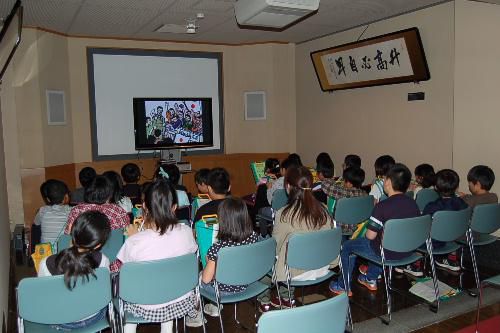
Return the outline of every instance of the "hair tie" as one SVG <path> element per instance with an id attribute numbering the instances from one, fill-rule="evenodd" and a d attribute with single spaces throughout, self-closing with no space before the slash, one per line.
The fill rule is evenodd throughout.
<path id="1" fill-rule="evenodd" d="M 300 187 L 299 185 L 299 188 L 305 191 L 310 190 L 312 190 L 312 188 L 308 187 Z"/>
<path id="2" fill-rule="evenodd" d="M 168 180 L 169 180 L 169 177 L 168 172 L 167 174 L 161 166 L 160 166 L 159 170 L 159 174 L 164 178 Z"/>

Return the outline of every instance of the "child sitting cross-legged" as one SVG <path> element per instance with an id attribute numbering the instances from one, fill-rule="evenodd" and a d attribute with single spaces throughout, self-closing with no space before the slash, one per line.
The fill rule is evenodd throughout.
<path id="1" fill-rule="evenodd" d="M 385 193 L 389 196 L 387 199 L 378 203 L 374 208 L 372 214 L 368 223 L 365 237 L 362 237 L 346 241 L 343 245 L 341 256 L 343 271 L 346 281 L 351 281 L 352 273 L 356 261 L 356 257 L 350 257 L 354 251 L 365 254 L 368 256 L 380 259 L 381 255 L 380 248 L 385 224 L 388 220 L 395 219 L 410 218 L 420 216 L 420 211 L 414 200 L 405 195 L 411 180 L 411 171 L 404 165 L 398 163 L 391 167 L 387 173 L 383 184 Z M 377 278 L 383 272 L 380 266 L 370 263 L 366 271 L 361 272 L 357 281 L 371 291 L 377 291 Z M 335 294 L 339 294 L 347 291 L 341 276 L 340 278 L 331 282 L 329 287 L 331 292 Z M 408 257 L 411 253 L 396 252 L 385 250 L 385 257 L 390 260 L 397 259 L 402 259 Z M 351 294 L 349 285 L 349 296 Z"/>

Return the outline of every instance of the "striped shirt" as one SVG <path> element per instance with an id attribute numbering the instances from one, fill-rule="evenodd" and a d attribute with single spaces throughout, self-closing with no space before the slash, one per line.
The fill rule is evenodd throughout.
<path id="1" fill-rule="evenodd" d="M 66 224 L 71 208 L 69 205 L 49 205 L 41 207 L 35 217 L 34 224 L 41 226 L 41 242 L 44 243 L 49 242 L 54 243 L 62 232 L 63 229 Z"/>

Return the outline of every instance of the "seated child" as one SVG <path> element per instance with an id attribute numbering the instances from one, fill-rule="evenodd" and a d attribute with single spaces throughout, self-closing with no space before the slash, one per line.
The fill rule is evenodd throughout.
<path id="1" fill-rule="evenodd" d="M 284 189 L 284 181 L 287 169 L 293 167 L 298 167 L 302 165 L 298 163 L 296 159 L 292 158 L 292 159 L 287 158 L 281 162 L 280 165 L 280 176 L 277 180 L 271 179 L 266 183 L 267 189 L 267 199 L 270 204 L 272 204 L 272 200 L 274 192 L 279 189 Z"/>
<path id="2" fill-rule="evenodd" d="M 98 211 L 107 216 L 111 229 L 113 230 L 127 227 L 130 223 L 130 219 L 127 213 L 123 208 L 116 204 L 110 203 L 113 195 L 113 187 L 109 180 L 106 177 L 99 175 L 92 182 L 85 190 L 85 203 L 82 203 L 72 208 L 68 216 L 68 219 L 64 233 L 70 235 L 72 226 L 77 217 L 84 212 L 89 211 Z"/>
<path id="3" fill-rule="evenodd" d="M 70 203 L 72 204 L 76 204 L 83 203 L 84 201 L 84 196 L 85 190 L 92 182 L 96 176 L 97 175 L 95 170 L 91 167 L 84 167 L 79 173 L 79 180 L 82 187 L 78 188 L 71 192 L 70 199 Z"/>
<path id="4" fill-rule="evenodd" d="M 176 164 L 164 164 L 164 165 L 159 166 L 155 174 L 157 180 L 161 178 L 169 180 L 176 190 L 177 194 L 177 202 L 178 208 L 185 207 L 190 205 L 189 194 L 188 196 L 187 190 L 184 186 L 179 184 L 180 178 L 180 171 Z"/>
<path id="5" fill-rule="evenodd" d="M 388 171 L 395 163 L 395 161 L 393 157 L 389 155 L 382 155 L 376 159 L 374 165 L 376 177 L 372 185 L 369 195 L 371 195 L 374 197 L 375 203 L 379 202 L 381 197 L 385 194 L 384 191 L 384 177 Z"/>
<path id="6" fill-rule="evenodd" d="M 267 194 L 267 183 L 273 181 L 274 181 L 280 177 L 280 165 L 278 160 L 273 158 L 268 158 L 265 162 L 265 175 L 258 181 L 255 197 L 254 211 L 257 212 L 264 207 L 270 207 L 271 203 L 268 201 Z"/>
<path id="7" fill-rule="evenodd" d="M 123 184 L 122 180 L 120 176 L 117 172 L 113 171 L 107 171 L 103 173 L 103 176 L 107 178 L 112 185 L 113 193 L 110 202 L 118 205 L 124 209 L 128 213 L 132 213 L 132 209 L 133 207 L 132 202 L 130 198 L 124 195 L 123 188 Z"/>
<path id="8" fill-rule="evenodd" d="M 75 288 L 77 280 L 82 278 L 91 279 L 95 269 L 99 267 L 109 267 L 109 259 L 98 250 L 108 239 L 110 232 L 109 222 L 105 215 L 96 211 L 87 211 L 78 216 L 76 219 L 71 233 L 72 237 L 72 246 L 46 258 L 41 261 L 38 273 L 39 277 L 58 275 L 64 275 L 64 282 L 69 290 Z M 55 327 L 57 330 L 66 331 L 88 327 L 98 322 L 106 316 L 108 307 L 106 305 L 102 310 L 88 317 L 76 322 L 59 325 Z"/>
<path id="9" fill-rule="evenodd" d="M 487 166 L 483 165 L 477 165 L 470 170 L 467 176 L 468 185 L 470 190 L 471 194 L 466 194 L 462 193 L 460 194 L 463 200 L 473 209 L 476 205 L 485 204 L 498 203 L 498 198 L 496 194 L 489 192 L 495 181 L 495 176 L 493 170 Z"/>
<path id="10" fill-rule="evenodd" d="M 365 173 L 362 169 L 354 167 L 350 167 L 343 171 L 343 182 L 339 183 L 333 180 L 333 178 L 323 182 L 322 187 L 322 191 L 329 197 L 333 197 L 336 201 L 342 198 L 348 198 L 353 197 L 366 196 L 367 194 L 361 187 L 364 181 L 365 177 Z M 336 221 L 341 224 L 341 226 L 344 233 L 351 233 L 355 231 L 357 227 L 356 225 L 342 225 L 342 221 Z"/>
<path id="11" fill-rule="evenodd" d="M 141 174 L 140 168 L 134 163 L 127 163 L 122 167 L 121 171 L 121 175 L 125 183 L 123 187 L 123 194 L 131 199 L 133 204 L 141 204 L 141 188 L 139 184 L 138 184 Z"/>
<path id="12" fill-rule="evenodd" d="M 194 177 L 196 186 L 198 191 L 198 194 L 208 194 L 208 184 L 207 186 L 208 177 L 210 170 L 211 169 L 206 168 L 202 168 L 196 172 Z"/>
<path id="13" fill-rule="evenodd" d="M 137 226 L 133 224 L 126 228 L 128 237 L 117 255 L 117 259 L 122 263 L 133 262 L 150 261 L 176 257 L 197 252 L 197 246 L 191 229 L 187 226 L 178 222 L 175 215 L 176 205 L 176 191 L 171 183 L 162 179 L 158 179 L 145 190 L 143 207 L 144 215 L 144 231 L 139 231 Z M 161 332 L 172 332 L 173 326 L 172 320 L 187 315 L 196 316 L 194 294 L 190 292 L 170 302 L 162 304 L 147 305 L 131 303 L 125 303 L 125 310 L 130 312 L 136 316 L 152 322 L 161 322 Z M 137 324 L 130 324 L 126 323 L 124 333 L 136 332 Z"/>
<path id="14" fill-rule="evenodd" d="M 322 189 L 323 186 L 327 186 L 325 184 L 335 183 L 334 177 L 334 166 L 333 161 L 327 159 L 321 160 L 317 159 L 317 163 L 316 168 L 317 173 L 320 183 L 315 185 L 313 189 L 313 194 L 315 198 L 323 204 L 327 204 L 328 196 Z"/>
<path id="15" fill-rule="evenodd" d="M 361 158 L 357 155 L 353 154 L 349 154 L 345 156 L 343 166 L 343 170 L 344 170 L 351 167 L 360 168 L 361 168 Z"/>
<path id="16" fill-rule="evenodd" d="M 378 203 L 374 208 L 368 224 L 365 237 L 360 237 L 353 240 L 349 240 L 344 243 L 341 254 L 341 258 L 343 265 L 343 271 L 346 281 L 351 281 L 355 262 L 355 257 L 348 258 L 354 250 L 376 258 L 381 258 L 380 246 L 384 229 L 384 225 L 387 221 L 393 219 L 410 218 L 420 216 L 420 211 L 414 200 L 405 195 L 411 181 L 411 172 L 405 165 L 397 163 L 393 165 L 387 172 L 383 185 L 385 193 L 389 196 L 387 199 Z M 377 278 L 383 272 L 380 266 L 370 263 L 366 271 L 362 270 L 358 278 L 359 283 L 372 291 L 377 291 Z M 347 291 L 341 276 L 340 278 L 331 282 L 329 287 L 331 292 L 337 294 Z M 412 254 L 386 250 L 384 251 L 386 259 L 402 259 Z M 352 294 L 349 287 L 349 295 Z"/>
<path id="17" fill-rule="evenodd" d="M 34 220 L 34 225 L 41 227 L 41 243 L 47 243 L 45 242 L 55 243 L 65 227 L 71 208 L 68 204 L 69 202 L 69 191 L 65 183 L 58 180 L 50 179 L 43 183 L 41 187 L 42 196 L 46 204 L 38 210 Z"/>
<path id="18" fill-rule="evenodd" d="M 207 256 L 207 263 L 202 273 L 202 281 L 201 288 L 215 293 L 214 280 L 218 253 L 222 248 L 229 247 L 252 244 L 258 242 L 258 235 L 253 230 L 253 226 L 246 204 L 239 198 L 231 197 L 223 200 L 218 207 L 218 222 L 219 226 L 218 237 L 218 241 L 209 248 Z M 245 291 L 247 285 L 232 285 L 218 284 L 219 289 L 221 296 Z M 218 308 L 214 305 L 209 303 L 205 305 L 204 312 L 212 316 L 218 316 Z"/>
<path id="19" fill-rule="evenodd" d="M 231 186 L 230 185 L 230 177 L 228 173 L 225 169 L 221 168 L 215 168 L 210 170 L 208 177 L 207 183 L 208 187 L 208 193 L 211 201 L 199 208 L 195 215 L 194 222 L 201 220 L 202 216 L 207 215 L 217 214 L 218 207 L 222 202 L 229 194 Z"/>
<path id="20" fill-rule="evenodd" d="M 286 158 L 294 162 L 295 166 L 296 165 L 298 166 L 296 167 L 303 166 L 303 164 L 300 157 L 297 153 L 292 153 Z"/>
<path id="21" fill-rule="evenodd" d="M 431 188 L 435 186 L 436 180 L 436 175 L 433 167 L 429 164 L 419 164 L 415 169 L 415 184 L 411 184 L 414 185 L 409 187 L 414 193 L 415 199 L 417 194 L 421 189 L 426 188 Z"/>

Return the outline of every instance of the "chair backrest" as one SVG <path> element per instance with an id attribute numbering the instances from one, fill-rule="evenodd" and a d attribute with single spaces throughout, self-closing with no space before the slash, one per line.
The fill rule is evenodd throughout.
<path id="1" fill-rule="evenodd" d="M 71 235 L 63 234 L 61 234 L 58 239 L 57 242 L 57 251 L 58 253 L 67 248 L 70 247 L 70 244 L 72 240 Z"/>
<path id="2" fill-rule="evenodd" d="M 374 199 L 372 195 L 366 196 L 346 198 L 339 199 L 336 204 L 334 218 L 338 223 L 347 224 L 356 224 L 360 223 L 369 219 L 373 210 L 374 204 Z"/>
<path id="3" fill-rule="evenodd" d="M 485 234 L 489 234 L 494 232 L 500 228 L 500 204 L 484 204 L 475 206 L 473 210 L 471 222 L 471 229 L 476 232 Z"/>
<path id="4" fill-rule="evenodd" d="M 286 262 L 289 267 L 304 270 L 312 270 L 321 268 L 329 264 L 338 257 L 340 253 L 340 249 L 342 238 L 342 231 L 339 227 L 334 229 L 316 231 L 305 233 L 296 233 L 291 235 L 288 241 Z"/>
<path id="5" fill-rule="evenodd" d="M 127 302 L 141 304 L 160 304 L 168 302 L 184 295 L 198 286 L 198 261 L 195 253 L 166 259 L 151 261 L 125 263 L 120 269 L 119 282 L 119 290 L 118 294 L 120 298 Z"/>
<path id="6" fill-rule="evenodd" d="M 124 242 L 124 229 L 114 229 L 116 230 L 112 230 L 108 239 L 100 251 L 112 262 L 115 260 L 118 253 Z"/>
<path id="7" fill-rule="evenodd" d="M 464 236 L 469 226 L 472 211 L 470 207 L 459 211 L 439 211 L 434 214 L 431 230 L 431 238 L 438 241 L 447 242 L 454 241 Z"/>
<path id="8" fill-rule="evenodd" d="M 276 211 L 283 207 L 287 204 L 288 200 L 288 196 L 285 189 L 277 189 L 273 194 L 271 205 L 274 211 Z"/>
<path id="9" fill-rule="evenodd" d="M 418 207 L 422 212 L 427 204 L 436 200 L 439 199 L 439 194 L 433 189 L 428 188 L 424 188 L 419 191 L 416 195 L 415 201 L 416 201 Z"/>
<path id="10" fill-rule="evenodd" d="M 276 242 L 274 238 L 269 238 L 253 244 L 222 248 L 218 254 L 217 264 L 215 278 L 218 282 L 229 285 L 247 285 L 257 281 L 269 272 L 274 265 L 276 253 Z"/>
<path id="11" fill-rule="evenodd" d="M 316 303 L 285 310 L 267 312 L 262 315 L 258 323 L 258 333 L 281 333 L 296 332 L 319 333 L 329 332 L 330 333 L 344 333 L 346 324 L 348 304 L 348 298 L 345 293 L 335 297 Z"/>
<path id="12" fill-rule="evenodd" d="M 382 244 L 383 248 L 389 250 L 397 252 L 410 252 L 415 250 L 425 243 L 430 234 L 432 221 L 430 215 L 419 216 L 419 217 L 400 219 L 394 219 L 390 220 L 385 223 Z"/>
<path id="13" fill-rule="evenodd" d="M 78 321 L 90 316 L 107 306 L 111 300 L 111 284 L 109 270 L 106 268 L 99 268 L 95 270 L 96 278 L 89 276 L 89 280 L 83 279 L 78 279 L 77 285 L 71 290 L 67 289 L 62 275 L 36 278 L 26 278 L 21 281 L 17 289 L 18 312 L 19 316 L 25 320 L 42 324 L 63 324 Z"/>

